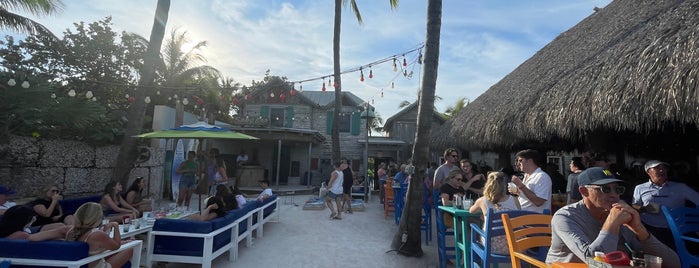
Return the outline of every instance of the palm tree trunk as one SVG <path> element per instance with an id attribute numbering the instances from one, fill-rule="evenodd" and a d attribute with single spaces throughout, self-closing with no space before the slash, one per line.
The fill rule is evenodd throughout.
<path id="1" fill-rule="evenodd" d="M 139 86 L 134 95 L 136 100 L 129 108 L 127 115 L 128 121 L 124 136 L 117 159 L 116 167 L 112 175 L 112 180 L 118 180 L 126 187 L 128 184 L 128 177 L 132 167 L 136 154 L 135 146 L 137 141 L 133 136 L 141 133 L 146 108 L 145 97 L 148 91 L 154 83 L 155 73 L 155 66 L 160 54 L 160 50 L 164 36 L 170 5 L 170 0 L 158 0 L 156 11 L 154 17 L 154 21 L 148 47 L 144 59 L 143 73 L 139 82 Z"/>
<path id="2" fill-rule="evenodd" d="M 409 256 L 422 256 L 423 252 L 421 248 L 421 233 L 420 228 L 423 199 L 422 195 L 424 174 L 428 164 L 430 127 L 431 127 L 431 119 L 434 112 L 434 105 L 439 56 L 442 7 L 442 0 L 430 0 L 428 4 L 427 21 L 427 28 L 425 50 L 424 68 L 418 110 L 417 132 L 412 153 L 416 173 L 411 176 L 408 188 L 408 193 L 397 233 L 394 236 L 391 246 L 401 254 Z M 406 242 L 402 243 L 402 236 L 404 232 L 408 234 Z"/>
<path id="3" fill-rule="evenodd" d="M 340 45 L 341 23 L 342 0 L 335 0 L 334 21 L 333 46 L 333 56 L 335 91 L 335 99 L 331 134 L 332 150 L 332 163 L 339 161 L 341 156 L 341 151 L 339 137 L 339 116 L 342 106 L 342 99 L 340 71 Z"/>

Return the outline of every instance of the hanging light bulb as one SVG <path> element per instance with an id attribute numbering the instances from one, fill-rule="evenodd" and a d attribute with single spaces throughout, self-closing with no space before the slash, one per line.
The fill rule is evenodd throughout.
<path id="1" fill-rule="evenodd" d="M 91 101 L 96 102 L 97 100 L 96 96 L 95 98 L 94 96 L 91 100 Z"/>
<path id="2" fill-rule="evenodd" d="M 168 101 L 171 101 L 172 99 L 172 97 L 168 97 Z"/>
<path id="3" fill-rule="evenodd" d="M 274 98 L 275 96 L 274 92 L 271 92 L 270 95 L 271 98 Z"/>
<path id="4" fill-rule="evenodd" d="M 382 87 L 381 92 L 381 98 L 385 97 L 384 96 L 384 91 Z"/>
<path id="5" fill-rule="evenodd" d="M 280 99 L 280 100 L 284 101 L 286 97 L 287 96 L 283 93 L 281 93 L 279 97 Z"/>
<path id="6" fill-rule="evenodd" d="M 125 98 L 129 99 L 128 98 L 130 97 L 129 94 L 125 94 Z M 175 97 L 176 97 L 176 96 L 175 95 Z"/>
<path id="7" fill-rule="evenodd" d="M 56 99 L 57 97 L 55 93 L 52 93 L 51 96 L 52 99 Z"/>
<path id="8" fill-rule="evenodd" d="M 87 99 L 91 99 L 93 97 L 93 93 L 91 91 L 87 91 L 85 95 L 85 96 Z"/>
<path id="9" fill-rule="evenodd" d="M 29 81 L 25 79 L 21 85 L 22 88 L 26 88 L 25 89 L 30 87 L 30 85 Z"/>
<path id="10" fill-rule="evenodd" d="M 159 95 L 161 94 L 159 90 L 157 92 L 156 90 L 156 95 L 160 96 Z"/>
<path id="11" fill-rule="evenodd" d="M 375 100 L 372 98 L 371 102 L 373 106 L 375 104 Z"/>
<path id="12" fill-rule="evenodd" d="M 295 96 L 296 92 L 296 90 L 292 88 L 290 91 L 290 95 L 293 96 Z"/>
<path id="13" fill-rule="evenodd" d="M 232 100 L 232 104 L 235 105 L 237 105 L 239 102 L 238 98 L 236 97 L 235 96 Z"/>
<path id="14" fill-rule="evenodd" d="M 195 104 L 193 108 L 196 109 L 199 107 Z"/>
<path id="15" fill-rule="evenodd" d="M 178 95 L 176 94 L 174 94 L 173 98 L 176 99 L 178 99 Z"/>
<path id="16" fill-rule="evenodd" d="M 391 82 L 391 87 L 392 89 L 395 88 L 394 82 Z"/>
<path id="17" fill-rule="evenodd" d="M 303 87 L 301 83 L 300 82 L 300 86 L 299 91 L 302 92 L 303 92 Z"/>
<path id="18" fill-rule="evenodd" d="M 322 86 L 321 90 L 324 92 L 326 91 L 325 82 L 324 80 Z"/>
<path id="19" fill-rule="evenodd" d="M 68 96 L 71 97 L 75 97 L 76 95 L 76 94 L 75 90 L 72 89 L 68 92 Z M 128 96 L 127 97 L 128 99 Z"/>
<path id="20" fill-rule="evenodd" d="M 147 104 L 151 103 L 151 98 L 148 96 L 146 96 L 144 100 L 145 103 Z"/>
<path id="21" fill-rule="evenodd" d="M 370 66 L 369 78 L 372 79 L 373 77 L 373 71 Z"/>
<path id="22" fill-rule="evenodd" d="M 247 94 L 246 96 L 246 100 L 251 100 L 252 99 L 252 95 L 251 94 Z"/>
<path id="23" fill-rule="evenodd" d="M 187 98 L 183 98 L 182 103 L 182 104 L 187 105 L 188 105 L 189 102 Z"/>
<path id="24" fill-rule="evenodd" d="M 407 75 L 407 69 L 404 69 L 403 72 L 404 77 L 407 77 L 408 73 Z"/>
<path id="25" fill-rule="evenodd" d="M 422 64 L 423 60 L 423 54 L 421 53 L 421 49 L 419 52 L 417 63 L 418 61 L 418 64 Z"/>
<path id="26" fill-rule="evenodd" d="M 403 55 L 403 65 L 404 67 L 407 66 L 407 62 L 405 58 L 405 55 Z"/>
<path id="27" fill-rule="evenodd" d="M 364 82 L 364 78 L 363 71 L 362 67 L 360 67 L 360 81 L 363 82 Z"/>
<path id="28" fill-rule="evenodd" d="M 128 102 L 131 103 L 133 103 L 135 100 L 136 99 L 132 96 L 128 98 Z"/>
<path id="29" fill-rule="evenodd" d="M 16 81 L 14 77 L 12 77 L 8 80 L 7 84 L 10 86 L 14 86 L 16 85 Z"/>
<path id="30" fill-rule="evenodd" d="M 397 62 L 396 58 L 393 58 L 393 71 L 396 72 L 397 70 Z"/>

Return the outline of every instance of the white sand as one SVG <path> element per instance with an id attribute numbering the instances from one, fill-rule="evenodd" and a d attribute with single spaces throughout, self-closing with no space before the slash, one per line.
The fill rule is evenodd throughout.
<path id="1" fill-rule="evenodd" d="M 280 213 L 279 222 L 270 222 L 264 225 L 264 238 L 255 239 L 252 247 L 246 249 L 244 241 L 240 243 L 239 256 L 238 261 L 228 262 L 228 253 L 219 256 L 214 262 L 214 267 L 361 267 L 438 267 L 438 259 L 436 247 L 436 238 L 435 234 L 427 247 L 424 243 L 424 232 L 421 232 L 424 255 L 419 258 L 402 256 L 394 252 L 389 252 L 392 239 L 398 228 L 394 221 L 394 217 L 391 212 L 386 220 L 383 215 L 383 207 L 375 196 L 366 206 L 366 210 L 349 215 L 343 213 L 343 220 L 328 220 L 329 210 L 303 210 L 303 205 L 311 196 L 294 196 L 294 201 L 298 206 L 290 203 L 290 196 L 282 196 L 280 202 Z M 190 267 L 199 267 L 199 265 L 173 264 L 167 264 L 167 268 Z"/>

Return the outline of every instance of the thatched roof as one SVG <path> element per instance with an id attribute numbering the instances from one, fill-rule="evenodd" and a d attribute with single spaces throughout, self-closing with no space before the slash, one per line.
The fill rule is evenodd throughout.
<path id="1" fill-rule="evenodd" d="M 562 140 L 573 142 L 585 140 L 590 133 L 601 130 L 637 133 L 648 133 L 689 126 L 695 130 L 699 123 L 699 94 L 698 90 L 699 68 L 699 1 L 657 0 L 615 0 L 604 8 L 594 13 L 569 30 L 563 33 L 445 123 L 441 130 L 434 131 L 433 139 L 438 146 L 465 146 L 481 148 L 511 147 L 530 142 L 543 143 Z"/>

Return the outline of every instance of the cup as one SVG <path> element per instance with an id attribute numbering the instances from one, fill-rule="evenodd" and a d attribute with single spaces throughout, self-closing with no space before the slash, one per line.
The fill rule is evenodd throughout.
<path id="1" fill-rule="evenodd" d="M 109 224 L 110 220 L 106 218 L 105 217 L 102 221 L 102 225 L 106 225 Z"/>
<path id="2" fill-rule="evenodd" d="M 122 227 L 122 232 L 125 233 L 129 231 L 131 227 L 131 224 L 123 224 Z"/>
<path id="3" fill-rule="evenodd" d="M 646 254 L 644 257 L 644 259 L 646 267 L 651 268 L 661 268 L 662 266 L 662 258 L 657 256 Z"/>
<path id="4" fill-rule="evenodd" d="M 141 226 L 141 219 L 136 219 L 133 221 L 134 229 L 139 229 Z"/>
<path id="5" fill-rule="evenodd" d="M 516 184 L 512 182 L 509 182 L 508 185 L 508 191 L 513 194 L 515 194 L 519 191 L 516 190 L 518 190 Z"/>
<path id="6" fill-rule="evenodd" d="M 463 209 L 466 210 L 470 209 L 471 205 L 472 207 L 473 200 L 469 199 L 464 199 L 463 202 Z"/>

